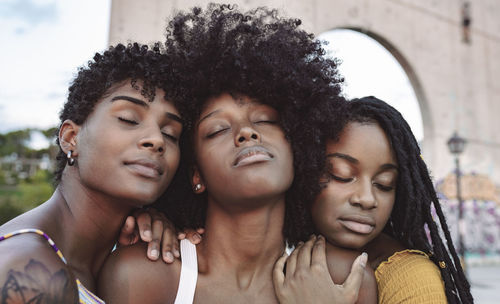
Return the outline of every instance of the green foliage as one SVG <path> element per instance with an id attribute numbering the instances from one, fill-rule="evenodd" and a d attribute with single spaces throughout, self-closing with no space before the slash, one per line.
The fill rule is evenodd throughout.
<path id="1" fill-rule="evenodd" d="M 39 170 L 33 175 L 25 179 L 20 179 L 21 174 L 7 163 L 0 167 L 0 225 L 8 221 L 14 217 L 31 209 L 37 206 L 50 198 L 54 190 L 52 183 L 53 175 L 46 170 Z M 31 149 L 28 145 L 33 129 L 26 129 L 8 132 L 4 134 L 0 134 L 0 157 L 8 156 L 14 153 L 25 159 L 41 159 L 45 154 L 49 154 L 53 160 L 59 149 L 55 146 L 55 135 L 57 128 L 53 127 L 45 130 L 37 130 L 50 140 L 51 144 L 48 148 L 37 150 Z M 6 185 L 8 176 L 12 185 Z M 26 169 L 22 169 L 25 175 Z"/>
<path id="2" fill-rule="evenodd" d="M 0 190 L 0 225 L 20 214 L 25 212 L 39 205 L 50 198 L 54 190 L 51 182 L 52 180 L 52 174 L 45 170 L 38 170 L 35 175 L 26 180 L 21 182 L 17 187 L 9 187 L 3 186 Z"/>
<path id="3" fill-rule="evenodd" d="M 28 148 L 27 148 L 26 144 L 30 137 L 31 129 L 23 129 L 25 130 L 20 130 L 9 132 L 5 134 L 0 134 L 0 156 L 4 156 L 9 155 L 13 153 L 17 153 L 19 155 L 24 155 Z"/>

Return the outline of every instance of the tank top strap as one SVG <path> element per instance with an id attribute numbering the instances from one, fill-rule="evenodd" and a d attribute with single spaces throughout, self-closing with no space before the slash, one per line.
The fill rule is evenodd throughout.
<path id="1" fill-rule="evenodd" d="M 38 229 L 32 228 L 25 228 L 27 229 L 22 229 L 14 231 L 15 232 L 8 233 L 2 236 L 0 236 L 0 241 L 19 235 L 29 233 L 34 233 L 39 235 L 46 239 L 46 240 L 50 246 L 63 262 L 67 265 L 67 262 L 62 253 L 58 248 L 54 242 L 47 234 L 42 231 Z"/>
<path id="2" fill-rule="evenodd" d="M 197 280 L 198 274 L 198 264 L 197 257 L 196 246 L 186 239 L 182 239 L 180 243 L 181 257 L 182 262 L 181 267 L 181 271 L 180 275 L 179 284 L 176 297 L 174 304 L 189 304 L 193 303 Z"/>

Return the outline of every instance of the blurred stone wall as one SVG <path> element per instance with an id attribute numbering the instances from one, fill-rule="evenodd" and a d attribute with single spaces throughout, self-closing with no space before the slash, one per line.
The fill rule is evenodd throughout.
<path id="1" fill-rule="evenodd" d="M 473 172 L 489 176 L 496 185 L 500 183 L 500 66 L 500 2 L 496 0 L 471 1 L 471 44 L 462 42 L 462 22 L 461 9 L 462 1 L 452 0 L 241 0 L 231 2 L 244 9 L 262 6 L 278 8 L 288 16 L 302 19 L 304 28 L 317 34 L 336 28 L 346 28 L 358 30 L 376 39 L 392 53 L 405 69 L 414 88 L 421 108 L 424 128 L 423 155 L 435 178 L 440 180 L 453 170 L 454 163 L 445 143 L 455 130 L 469 141 L 461 160 L 463 172 Z M 197 5 L 205 6 L 208 1 L 194 0 L 112 0 L 109 43 L 136 41 L 147 43 L 163 39 L 164 29 L 167 21 L 175 12 Z"/>

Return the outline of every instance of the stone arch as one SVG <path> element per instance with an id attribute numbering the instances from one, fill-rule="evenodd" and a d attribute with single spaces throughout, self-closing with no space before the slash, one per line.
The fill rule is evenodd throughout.
<path id="1" fill-rule="evenodd" d="M 430 145 L 431 141 L 425 139 L 429 137 L 433 134 L 434 124 L 432 119 L 430 107 L 423 87 L 416 72 L 409 61 L 395 45 L 381 35 L 370 30 L 365 29 L 361 27 L 349 26 L 338 26 L 328 30 L 329 31 L 339 29 L 343 29 L 355 31 L 364 34 L 378 42 L 380 44 L 393 56 L 403 69 L 407 76 L 415 93 L 422 116 L 424 132 L 424 145 Z"/>

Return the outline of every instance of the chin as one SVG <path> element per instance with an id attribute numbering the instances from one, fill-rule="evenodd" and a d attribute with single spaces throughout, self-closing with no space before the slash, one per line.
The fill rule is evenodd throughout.
<path id="1" fill-rule="evenodd" d="M 362 249 L 369 241 L 368 238 L 361 238 L 358 236 L 343 236 L 345 237 L 337 238 L 331 238 L 332 240 L 331 242 L 329 238 L 330 243 L 336 246 L 349 249 L 358 250 Z"/>

